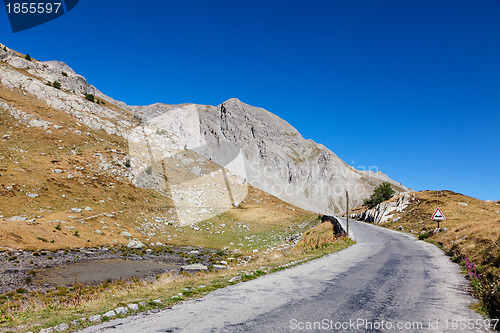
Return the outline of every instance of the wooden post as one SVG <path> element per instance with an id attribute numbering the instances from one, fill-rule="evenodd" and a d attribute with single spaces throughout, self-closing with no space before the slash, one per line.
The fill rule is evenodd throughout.
<path id="1" fill-rule="evenodd" d="M 437 195 L 437 208 L 439 208 L 439 188 L 438 186 Z M 440 221 L 438 218 L 437 223 L 437 228 L 440 229 Z"/>
<path id="2" fill-rule="evenodd" d="M 346 192 L 346 196 L 347 210 L 346 216 L 347 232 L 347 237 L 349 237 L 349 195 L 347 190 Z"/>

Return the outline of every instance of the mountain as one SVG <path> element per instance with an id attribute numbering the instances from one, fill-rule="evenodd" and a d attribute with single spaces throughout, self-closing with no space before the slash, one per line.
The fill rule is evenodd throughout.
<path id="1" fill-rule="evenodd" d="M 151 126 L 158 128 L 174 135 L 181 145 L 197 152 L 229 170 L 254 186 L 263 190 L 299 207 L 320 213 L 328 214 L 339 213 L 345 209 L 345 191 L 349 191 L 352 204 L 358 205 L 372 193 L 374 187 L 384 181 L 390 182 L 397 191 L 401 192 L 410 190 L 380 172 L 366 171 L 359 171 L 348 165 L 326 147 L 311 140 L 304 139 L 299 132 L 284 120 L 261 108 L 253 107 L 233 98 L 217 106 L 193 105 L 193 104 L 177 106 L 158 104 L 135 108 L 137 115 Z"/>
<path id="2" fill-rule="evenodd" d="M 126 140 L 126 146 L 121 149 L 120 162 L 131 165 L 129 169 L 117 172 L 137 187 L 167 191 L 181 215 L 189 208 L 211 215 L 219 213 L 217 209 L 210 211 L 214 206 L 222 211 L 238 205 L 245 201 L 248 186 L 264 191 L 284 201 L 306 210 L 327 214 L 339 213 L 345 209 L 345 191 L 348 189 L 353 206 L 359 204 L 373 192 L 374 187 L 388 180 L 399 193 L 410 190 L 380 172 L 360 171 L 348 165 L 325 146 L 303 138 L 298 131 L 284 120 L 261 108 L 250 106 L 236 99 L 231 99 L 217 106 L 186 104 L 177 105 L 159 104 L 144 106 L 130 106 L 106 96 L 61 61 L 28 61 L 21 54 L 2 46 L 0 52 L 1 75 L 0 82 L 3 93 L 0 108 L 28 126 L 41 128 L 48 132 L 63 126 L 80 136 L 93 136 L 97 133 L 104 133 L 114 140 Z M 68 117 L 66 124 L 57 124 L 46 117 L 41 110 L 27 110 L 16 96 L 5 98 L 13 92 L 47 105 L 51 109 L 63 112 Z M 191 224 L 204 218 L 182 218 L 184 224 Z"/>

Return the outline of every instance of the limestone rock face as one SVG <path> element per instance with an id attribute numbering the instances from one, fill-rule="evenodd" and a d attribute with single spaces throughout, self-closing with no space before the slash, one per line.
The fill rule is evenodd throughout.
<path id="1" fill-rule="evenodd" d="M 352 207 L 358 205 L 373 192 L 373 189 L 383 181 L 389 181 L 397 191 L 409 191 L 406 187 L 394 181 L 382 173 L 370 171 L 366 172 L 359 171 L 346 164 L 336 155 L 324 146 L 303 138 L 298 131 L 285 121 L 266 110 L 248 105 L 236 99 L 231 99 L 218 106 L 187 105 L 177 106 L 158 104 L 136 108 L 142 119 L 154 119 L 159 128 L 172 134 L 178 145 L 191 149 L 222 166 L 252 185 L 296 206 L 324 214 L 337 214 L 345 210 L 345 192 L 349 190 Z"/>
<path id="2" fill-rule="evenodd" d="M 399 219 L 392 219 L 393 214 L 399 212 L 403 212 L 410 204 L 412 200 L 416 200 L 409 193 L 405 193 L 392 200 L 383 202 L 376 206 L 372 209 L 368 209 L 364 211 L 349 215 L 351 216 L 349 217 L 357 220 L 379 224 L 380 223 L 384 223 L 391 220 L 396 221 Z"/>

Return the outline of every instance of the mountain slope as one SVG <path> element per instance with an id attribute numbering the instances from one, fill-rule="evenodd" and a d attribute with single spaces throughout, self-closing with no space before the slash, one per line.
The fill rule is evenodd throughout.
<path id="1" fill-rule="evenodd" d="M 266 110 L 248 105 L 236 99 L 231 99 L 218 106 L 187 105 L 177 106 L 158 104 L 136 108 L 141 118 L 146 120 L 149 125 L 174 135 L 179 144 L 197 152 L 220 165 L 224 166 L 234 174 L 238 175 L 250 184 L 299 207 L 325 214 L 339 213 L 345 209 L 345 191 L 349 191 L 351 200 L 355 205 L 360 203 L 373 192 L 374 187 L 385 181 L 389 181 L 398 192 L 410 190 L 381 173 L 357 171 L 324 146 L 303 138 L 298 131 L 285 121 Z"/>
<path id="2" fill-rule="evenodd" d="M 15 51 L 0 52 L 0 249 L 53 249 L 73 247 L 90 247 L 128 244 L 134 238 L 145 243 L 165 243 L 183 245 L 201 245 L 221 248 L 252 249 L 270 246 L 307 227 L 309 222 L 315 223 L 317 216 L 311 212 L 292 206 L 254 187 L 245 186 L 245 199 L 239 201 L 239 207 L 225 206 L 199 207 L 187 217 L 204 226 L 190 226 L 179 212 L 185 213 L 188 209 L 178 209 L 172 187 L 160 188 L 146 185 L 158 178 L 157 170 L 142 170 L 132 162 L 133 157 L 127 138 L 140 123 L 132 108 L 105 96 L 61 63 L 28 61 Z M 220 175 L 224 169 L 193 151 L 180 148 L 179 154 L 164 161 L 164 165 L 169 171 L 169 183 L 181 183 L 198 178 L 202 175 Z M 209 198 L 212 192 L 236 183 L 233 175 L 226 173 L 227 181 L 211 183 L 213 187 L 201 189 L 192 195 Z M 86 99 L 85 94 L 94 94 L 95 102 Z M 54 80 L 61 83 L 60 90 L 52 86 Z M 202 216 L 200 210 L 208 210 Z"/>
<path id="3" fill-rule="evenodd" d="M 166 191 L 173 187 L 173 194 L 202 186 L 194 183 L 197 178 L 204 178 L 203 187 L 209 183 L 204 176 L 217 177 L 217 187 L 225 188 L 230 195 L 225 205 L 236 205 L 244 201 L 245 192 L 240 188 L 251 185 L 294 205 L 314 212 L 331 214 L 341 212 L 345 207 L 345 190 L 349 191 L 352 204 L 358 204 L 372 193 L 374 187 L 384 181 L 390 181 L 397 191 L 407 191 L 407 188 L 380 173 L 356 171 L 324 146 L 303 138 L 289 123 L 263 109 L 250 106 L 232 98 L 218 106 L 211 106 L 188 104 L 177 105 L 155 104 L 147 106 L 128 106 L 103 94 L 65 64 L 57 61 L 42 62 L 25 60 L 22 55 L 12 50 L 3 51 L 3 45 L 0 54 L 1 75 L 0 80 L 2 88 L 36 98 L 52 109 L 62 111 L 75 119 L 67 124 L 68 129 L 74 133 L 85 132 L 79 127 L 88 127 L 90 133 L 103 132 L 122 142 L 123 159 L 130 158 L 131 167 L 126 174 L 127 179 L 137 186 Z M 0 106 L 12 115 L 28 124 L 48 131 L 51 126 L 63 126 L 51 122 L 41 114 L 26 112 L 25 107 L 6 98 Z M 196 161 L 184 173 L 174 169 L 190 160 Z M 204 161 L 210 172 L 201 172 L 197 161 Z M 187 150 L 197 158 L 180 156 Z M 94 102 L 84 97 L 90 94 L 94 96 Z M 172 159 L 169 168 L 162 164 Z M 184 223 L 193 223 L 189 218 Z M 60 89 L 54 82 L 60 83 Z"/>

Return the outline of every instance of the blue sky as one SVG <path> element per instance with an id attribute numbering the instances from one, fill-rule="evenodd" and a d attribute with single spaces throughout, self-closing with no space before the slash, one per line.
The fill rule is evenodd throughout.
<path id="1" fill-rule="evenodd" d="M 330 0 L 326 1 L 196 0 L 154 1 L 82 0 L 75 8 L 64 16 L 41 26 L 15 34 L 11 32 L 4 9 L 0 7 L 0 42 L 40 60 L 63 60 L 104 93 L 134 106 L 161 102 L 174 104 L 187 102 L 216 105 L 235 96 L 246 103 L 264 108 L 284 118 L 300 131 L 303 135 L 327 146 L 350 165 L 367 167 L 375 166 L 391 177 L 414 189 L 448 189 L 482 199 L 500 200 L 500 145 L 500 0 Z"/>

